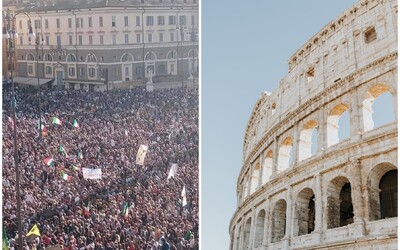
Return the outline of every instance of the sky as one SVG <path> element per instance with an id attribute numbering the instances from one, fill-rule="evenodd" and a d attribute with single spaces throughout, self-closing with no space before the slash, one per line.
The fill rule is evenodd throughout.
<path id="1" fill-rule="evenodd" d="M 202 23 L 201 38 L 201 148 L 201 249 L 218 250 L 229 249 L 229 223 L 236 209 L 237 202 L 236 195 L 236 183 L 242 164 L 242 150 L 245 128 L 250 117 L 253 107 L 263 91 L 273 92 L 277 87 L 279 82 L 287 73 L 288 69 L 287 60 L 310 38 L 317 33 L 328 23 L 358 1 L 354 0 L 331 1 L 311 0 L 283 0 L 277 1 L 255 0 L 250 1 L 226 0 L 201 0 Z"/>

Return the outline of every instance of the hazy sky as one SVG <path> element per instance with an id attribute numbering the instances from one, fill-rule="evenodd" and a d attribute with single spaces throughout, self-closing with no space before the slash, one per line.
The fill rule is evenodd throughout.
<path id="1" fill-rule="evenodd" d="M 254 105 L 262 92 L 266 90 L 271 92 L 275 90 L 279 82 L 287 73 L 287 61 L 291 55 L 311 37 L 322 29 L 328 22 L 337 17 L 345 10 L 357 2 L 356 0 L 341 1 L 301 0 L 283 0 L 277 1 L 255 0 L 251 1 L 223 0 L 202 0 L 202 31 L 201 35 L 202 43 L 202 111 L 202 157 L 201 161 L 202 167 L 201 183 L 202 187 L 201 227 L 202 249 L 211 250 L 221 250 L 229 248 L 229 223 L 236 208 L 236 184 L 242 161 L 242 147 L 245 128 Z"/>

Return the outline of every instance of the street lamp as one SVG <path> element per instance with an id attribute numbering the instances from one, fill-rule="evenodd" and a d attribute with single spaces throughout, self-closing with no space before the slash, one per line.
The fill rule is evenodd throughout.
<path id="1" fill-rule="evenodd" d="M 37 35 L 36 36 L 35 42 L 36 58 L 36 68 L 37 80 L 38 92 L 38 96 L 39 122 L 39 141 L 42 137 L 42 131 L 41 112 L 41 90 L 39 74 L 39 63 L 38 59 L 39 55 L 39 44 L 41 47 L 43 51 L 43 45 L 45 45 L 44 39 L 43 38 L 43 34 L 41 34 L 41 43 L 39 40 L 39 36 Z M 42 61 L 44 60 L 43 56 L 43 52 L 42 55 Z M 36 28 L 36 34 L 37 34 L 37 27 Z"/>
<path id="2" fill-rule="evenodd" d="M 3 37 L 6 41 L 6 47 L 10 63 L 10 78 L 12 86 L 12 93 L 11 97 L 12 101 L 13 125 L 14 147 L 14 162 L 16 174 L 16 187 L 17 209 L 18 231 L 18 248 L 22 250 L 23 242 L 22 226 L 21 213 L 21 205 L 20 184 L 18 151 L 16 126 L 17 122 L 16 117 L 16 103 L 15 86 L 13 78 L 13 57 L 15 53 L 15 39 L 17 36 L 17 34 L 15 26 L 16 16 L 20 14 L 25 14 L 29 19 L 28 26 L 29 37 L 36 37 L 32 30 L 31 20 L 28 14 L 24 12 L 13 13 L 8 10 L 3 13 Z"/>

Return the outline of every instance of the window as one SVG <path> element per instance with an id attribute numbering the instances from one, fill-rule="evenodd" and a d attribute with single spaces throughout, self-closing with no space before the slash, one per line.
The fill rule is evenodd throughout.
<path id="1" fill-rule="evenodd" d="M 175 25 L 176 24 L 176 20 L 175 16 L 169 16 L 169 25 Z"/>
<path id="2" fill-rule="evenodd" d="M 72 18 L 68 18 L 68 28 L 72 28 Z"/>
<path id="3" fill-rule="evenodd" d="M 69 67 L 68 70 L 68 76 L 73 77 L 75 76 L 75 68 L 73 67 Z"/>
<path id="4" fill-rule="evenodd" d="M 182 25 L 186 25 L 186 16 L 179 16 L 179 24 Z"/>
<path id="5" fill-rule="evenodd" d="M 79 68 L 79 76 L 84 77 L 85 76 L 85 72 L 84 68 Z"/>
<path id="6" fill-rule="evenodd" d="M 141 25 L 140 22 L 140 16 L 136 16 L 136 26 L 140 26 Z"/>
<path id="7" fill-rule="evenodd" d="M 139 43 L 141 42 L 141 34 L 136 34 L 136 42 Z"/>
<path id="8" fill-rule="evenodd" d="M 286 215 L 287 205 L 285 200 L 281 199 L 275 204 L 275 205 L 273 209 L 272 219 L 271 223 L 272 231 L 271 242 L 277 242 L 281 240 L 285 235 L 286 231 Z"/>
<path id="9" fill-rule="evenodd" d="M 163 42 L 163 33 L 159 33 L 159 42 Z"/>
<path id="10" fill-rule="evenodd" d="M 19 20 L 19 29 L 22 29 L 22 20 Z M 46 20 L 47 20 L 47 19 L 46 18 Z"/>
<path id="11" fill-rule="evenodd" d="M 23 45 L 23 38 L 24 37 L 20 36 L 20 45 Z"/>
<path id="12" fill-rule="evenodd" d="M 138 68 L 137 66 L 135 71 L 137 72 L 135 72 L 138 77 L 138 78 L 142 78 L 143 74 L 143 70 L 142 66 L 138 66 Z"/>
<path id="13" fill-rule="evenodd" d="M 76 21 L 76 27 L 81 28 L 83 28 L 83 18 L 77 18 Z"/>
<path id="14" fill-rule="evenodd" d="M 83 40 L 82 35 L 80 35 L 78 36 L 79 44 L 80 45 L 82 45 L 83 42 L 81 41 Z"/>
<path id="15" fill-rule="evenodd" d="M 73 39 L 72 35 L 69 35 L 69 45 L 72 45 L 73 43 Z"/>
<path id="16" fill-rule="evenodd" d="M 52 73 L 52 67 L 50 66 L 46 66 L 46 75 L 51 75 Z"/>
<path id="17" fill-rule="evenodd" d="M 115 27 L 116 27 L 116 16 L 112 16 L 112 25 L 110 26 Z"/>
<path id="18" fill-rule="evenodd" d="M 191 18 L 191 25 L 195 25 L 195 15 L 192 15 Z"/>
<path id="19" fill-rule="evenodd" d="M 152 34 L 148 34 L 148 42 L 151 43 L 152 41 Z"/>
<path id="20" fill-rule="evenodd" d="M 33 65 L 28 65 L 28 74 L 33 74 Z"/>
<path id="21" fill-rule="evenodd" d="M 125 34 L 125 44 L 128 44 L 129 42 L 129 34 Z"/>
<path id="22" fill-rule="evenodd" d="M 103 35 L 100 35 L 100 44 L 104 44 L 104 39 Z"/>
<path id="23" fill-rule="evenodd" d="M 92 78 L 95 77 L 95 69 L 93 68 L 89 68 L 89 71 L 88 76 Z"/>
<path id="24" fill-rule="evenodd" d="M 170 33 L 170 41 L 173 42 L 174 42 L 174 33 Z"/>
<path id="25" fill-rule="evenodd" d="M 41 20 L 35 20 L 34 23 L 34 28 L 36 29 L 40 29 L 41 28 L 40 21 Z"/>
<path id="26" fill-rule="evenodd" d="M 92 35 L 89 35 L 89 45 L 92 45 L 93 42 Z"/>
<path id="27" fill-rule="evenodd" d="M 92 17 L 89 17 L 88 20 L 88 26 L 91 27 L 92 27 Z"/>
<path id="28" fill-rule="evenodd" d="M 128 16 L 124 16 L 124 26 L 129 26 L 128 21 Z"/>
<path id="29" fill-rule="evenodd" d="M 47 45 L 51 44 L 49 42 L 49 36 L 47 36 L 46 35 L 45 40 L 46 45 Z"/>
<path id="30" fill-rule="evenodd" d="M 112 37 L 112 44 L 117 44 L 117 39 L 116 34 L 113 34 Z"/>
<path id="31" fill-rule="evenodd" d="M 102 27 L 103 27 L 103 18 L 101 15 L 99 18 L 99 26 Z"/>
<path id="32" fill-rule="evenodd" d="M 313 79 L 314 81 L 314 67 L 310 68 L 307 72 L 307 81 L 308 83 L 312 81 Z"/>
<path id="33" fill-rule="evenodd" d="M 49 28 L 49 24 L 48 19 L 45 19 L 45 29 L 48 29 Z"/>
<path id="34" fill-rule="evenodd" d="M 153 16 L 147 16 L 146 19 L 146 25 L 149 26 L 153 26 Z"/>
<path id="35" fill-rule="evenodd" d="M 57 46 L 61 46 L 61 36 L 58 35 L 57 38 Z"/>
<path id="36" fill-rule="evenodd" d="M 365 31 L 364 35 L 365 43 L 367 44 L 375 40 L 376 40 L 377 36 L 376 31 L 374 27 L 370 27 Z"/>
<path id="37" fill-rule="evenodd" d="M 158 25 L 164 25 L 165 24 L 165 20 L 164 16 L 158 16 Z"/>

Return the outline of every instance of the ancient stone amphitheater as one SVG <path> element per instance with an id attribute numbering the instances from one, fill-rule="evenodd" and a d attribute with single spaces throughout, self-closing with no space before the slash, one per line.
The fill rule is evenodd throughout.
<path id="1" fill-rule="evenodd" d="M 328 24 L 297 51 L 289 60 L 289 71 L 273 93 L 264 92 L 256 103 L 247 126 L 243 148 L 243 164 L 237 183 L 237 209 L 230 224 L 231 249 L 397 249 L 397 104 L 398 100 L 397 89 L 397 16 L 398 8 L 396 0 L 362 0 Z M 339 135 L 339 122 L 346 117 L 349 121 L 348 137 L 342 140 Z M 393 117 L 390 122 L 377 126 L 378 121 L 374 121 L 374 113 L 387 112 L 387 116 Z M 384 110 L 375 110 L 374 102 L 380 98 L 390 98 L 388 107 Z"/>

